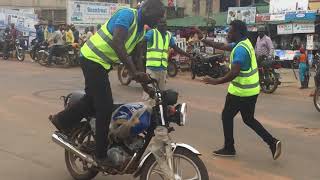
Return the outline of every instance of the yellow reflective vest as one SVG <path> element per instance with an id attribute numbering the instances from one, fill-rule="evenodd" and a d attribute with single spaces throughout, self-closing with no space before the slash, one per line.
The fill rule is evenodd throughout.
<path id="1" fill-rule="evenodd" d="M 157 29 L 153 29 L 153 42 L 152 46 L 148 46 L 147 51 L 147 59 L 146 66 L 149 67 L 159 67 L 163 66 L 163 67 L 167 68 L 168 64 L 168 54 L 170 41 L 171 37 L 171 33 L 167 31 L 166 33 L 165 40 L 165 42 L 163 38 L 162 39 L 162 35 Z"/>
<path id="2" fill-rule="evenodd" d="M 236 46 L 232 51 L 230 57 L 230 63 L 232 64 L 233 59 L 235 51 L 237 47 L 241 46 L 245 48 L 249 54 L 251 58 L 251 66 L 249 70 L 245 71 L 241 70 L 239 75 L 231 82 L 229 86 L 228 91 L 230 94 L 241 97 L 248 97 L 260 94 L 259 75 L 258 68 L 256 58 L 255 51 L 249 39 L 246 39 L 246 40 L 239 42 Z"/>
<path id="3" fill-rule="evenodd" d="M 113 35 L 108 31 L 107 26 L 109 22 L 109 20 L 103 25 L 102 25 L 101 29 L 94 34 L 83 46 L 81 49 L 81 53 L 85 58 L 100 64 L 106 69 L 108 70 L 111 68 L 112 64 L 119 62 L 119 59 L 112 47 L 110 45 L 112 41 L 113 37 Z M 134 49 L 139 42 L 143 40 L 145 33 L 145 29 L 137 39 L 136 37 L 138 29 L 138 11 L 135 9 L 130 9 L 134 14 L 134 18 L 133 22 L 128 31 L 128 38 L 126 39 L 125 46 L 127 53 L 130 54 Z"/>

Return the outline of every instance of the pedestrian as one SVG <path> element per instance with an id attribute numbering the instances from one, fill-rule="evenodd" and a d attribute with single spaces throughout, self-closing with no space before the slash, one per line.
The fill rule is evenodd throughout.
<path id="1" fill-rule="evenodd" d="M 224 109 L 222 113 L 222 117 L 224 136 L 224 147 L 221 149 L 213 152 L 214 155 L 221 156 L 236 156 L 236 151 L 234 145 L 233 129 L 234 123 L 234 118 L 239 111 L 245 124 L 255 131 L 269 146 L 271 150 L 274 161 L 281 155 L 281 142 L 272 136 L 254 117 L 256 103 L 260 91 L 258 70 L 255 52 L 253 47 L 248 37 L 247 26 L 243 21 L 235 20 L 230 24 L 230 28 L 228 34 L 228 40 L 230 44 L 219 43 L 206 40 L 201 40 L 206 44 L 218 49 L 231 51 L 230 60 L 231 64 L 230 66 L 231 70 L 224 77 L 215 79 L 216 78 L 204 78 L 203 81 L 207 84 L 216 85 L 231 82 L 229 86 Z"/>
<path id="2" fill-rule="evenodd" d="M 72 29 L 71 31 L 70 25 L 68 25 L 66 26 L 65 35 L 66 43 L 69 44 L 73 44 L 74 42 L 74 37 Z"/>
<path id="3" fill-rule="evenodd" d="M 255 52 L 257 57 L 258 64 L 260 64 L 264 59 L 268 57 L 272 57 L 274 53 L 274 47 L 272 41 L 270 37 L 266 35 L 266 28 L 262 26 L 258 28 L 258 36 L 255 48 Z"/>
<path id="4" fill-rule="evenodd" d="M 44 31 L 44 35 L 45 41 L 48 41 L 50 39 L 54 32 L 55 31 L 52 20 L 50 20 L 49 19 L 48 24 Z"/>
<path id="5" fill-rule="evenodd" d="M 4 40 L 3 53 L 3 57 L 8 57 L 9 55 L 9 50 L 12 45 L 12 40 L 13 38 L 10 31 L 10 27 L 8 26 L 7 26 L 4 32 Z"/>
<path id="6" fill-rule="evenodd" d="M 73 33 L 74 39 L 74 43 L 79 43 L 80 37 L 79 31 L 77 30 L 73 24 L 71 24 L 71 29 Z"/>
<path id="7" fill-rule="evenodd" d="M 298 58 L 299 68 L 299 77 L 301 85 L 300 89 L 304 89 L 308 88 L 309 76 L 308 64 L 307 55 L 304 48 L 303 47 L 299 49 L 300 53 L 300 54 Z"/>
<path id="8" fill-rule="evenodd" d="M 146 67 L 146 71 L 150 76 L 158 81 L 160 90 L 165 90 L 165 86 L 167 74 L 168 60 L 169 50 L 171 46 L 174 50 L 178 53 L 190 58 L 192 58 L 191 55 L 185 52 L 176 45 L 174 38 L 168 30 L 167 32 L 167 26 L 166 19 L 162 19 L 159 23 L 157 27 L 148 31 L 145 36 L 147 43 Z M 148 99 L 148 94 L 144 92 L 143 95 L 143 99 L 146 100 Z"/>
<path id="9" fill-rule="evenodd" d="M 148 24 L 152 28 L 164 16 L 165 10 L 164 6 L 160 0 L 148 0 L 139 10 L 128 8 L 123 8 L 115 13 L 101 28 L 98 32 L 93 35 L 81 48 L 80 62 L 85 81 L 85 89 L 86 95 L 78 102 L 67 108 L 63 111 L 55 115 L 48 117 L 51 121 L 60 132 L 65 133 L 80 123 L 81 119 L 95 113 L 96 120 L 95 147 L 95 153 L 94 158 L 99 167 L 112 167 L 114 166 L 107 157 L 107 152 L 108 142 L 107 140 L 113 107 L 113 101 L 111 88 L 108 75 L 112 68 L 112 65 L 121 61 L 123 62 L 133 79 L 139 82 L 144 83 L 150 80 L 147 74 L 139 71 L 128 54 L 135 53 L 140 54 L 142 49 L 140 47 L 145 34 L 144 24 Z M 106 39 L 103 37 L 110 37 L 110 39 Z M 142 63 L 140 68 L 143 68 Z M 137 58 L 136 61 L 141 60 Z M 93 111 L 89 111 L 93 108 Z"/>

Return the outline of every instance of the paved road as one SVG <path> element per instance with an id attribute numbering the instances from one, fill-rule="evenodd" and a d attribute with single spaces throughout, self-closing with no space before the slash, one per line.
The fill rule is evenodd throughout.
<path id="1" fill-rule="evenodd" d="M 170 79 L 168 86 L 178 90 L 180 94 L 180 101 L 189 102 L 189 124 L 185 127 L 178 127 L 174 135 L 176 140 L 191 144 L 204 154 L 202 158 L 206 165 L 210 174 L 210 179 L 222 180 L 226 179 L 255 180 L 285 180 L 289 179 L 304 180 L 320 180 L 320 174 L 319 170 L 320 128 L 319 113 L 313 108 L 312 99 L 307 96 L 312 90 L 298 90 L 295 83 L 286 83 L 273 95 L 261 95 L 258 102 L 256 116 L 274 136 L 283 141 L 283 156 L 277 161 L 272 160 L 268 147 L 241 121 L 241 117 L 235 118 L 235 137 L 238 156 L 230 159 L 224 158 L 216 158 L 211 155 L 212 150 L 220 147 L 223 143 L 223 139 L 220 116 L 224 103 L 226 86 L 209 86 L 196 81 L 189 80 L 188 76 Z M 80 69 L 76 68 L 69 69 L 45 68 L 29 62 L 5 61 L 0 60 L 0 67 L 0 138 L 0 179 L 9 180 L 71 180 L 64 163 L 63 150 L 51 142 L 50 135 L 54 129 L 48 122 L 47 118 L 50 113 L 56 112 L 62 109 L 62 103 L 58 97 L 71 91 L 83 88 L 83 80 Z M 115 100 L 128 102 L 139 100 L 142 91 L 134 84 L 129 87 L 121 87 L 116 78 L 115 73 L 111 73 L 111 80 Z M 129 176 L 124 177 L 100 176 L 96 180 L 109 179 L 121 180 L 133 179 Z"/>

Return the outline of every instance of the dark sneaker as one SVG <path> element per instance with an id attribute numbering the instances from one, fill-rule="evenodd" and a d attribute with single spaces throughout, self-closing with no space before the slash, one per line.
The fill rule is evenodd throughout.
<path id="1" fill-rule="evenodd" d="M 272 154 L 274 160 L 278 159 L 280 157 L 281 153 L 281 141 L 280 141 L 276 139 L 274 141 L 270 146 L 270 147 Z"/>
<path id="2" fill-rule="evenodd" d="M 225 157 L 234 157 L 236 154 L 236 152 L 234 148 L 227 148 L 225 147 L 221 149 L 216 151 L 213 151 L 213 155 Z"/>

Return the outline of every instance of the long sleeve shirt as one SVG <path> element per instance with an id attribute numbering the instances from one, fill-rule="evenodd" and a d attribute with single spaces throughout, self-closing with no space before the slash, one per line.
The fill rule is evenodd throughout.
<path id="1" fill-rule="evenodd" d="M 258 57 L 261 56 L 272 56 L 274 52 L 274 48 L 271 38 L 265 35 L 263 38 L 258 37 L 255 49 L 256 54 Z"/>

